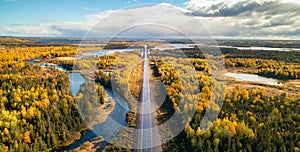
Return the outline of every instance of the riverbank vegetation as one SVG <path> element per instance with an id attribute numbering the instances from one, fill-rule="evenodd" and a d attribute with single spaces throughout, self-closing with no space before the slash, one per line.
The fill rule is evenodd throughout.
<path id="1" fill-rule="evenodd" d="M 289 62 L 294 63 L 300 63 L 300 52 L 298 51 L 278 51 L 260 50 L 241 50 L 229 48 L 221 48 L 221 51 L 223 55 L 225 55 L 226 58 L 252 58 L 261 59 L 265 59 L 270 60 L 268 59 L 279 61 Z"/>
<path id="2" fill-rule="evenodd" d="M 0 130 L 1 134 L 0 143 L 0 151 L 44 151 L 55 150 L 67 145 L 79 137 L 79 131 L 85 127 L 85 125 L 82 120 L 74 102 L 74 97 L 70 94 L 69 85 L 69 79 L 68 74 L 58 70 L 50 68 L 48 69 L 26 63 L 23 61 L 35 58 L 50 58 L 60 56 L 67 56 L 76 54 L 76 49 L 72 47 L 20 47 L 18 46 L 0 50 L 0 107 L 1 111 L 0 115 Z"/>
<path id="3" fill-rule="evenodd" d="M 73 97 L 70 93 L 69 88 L 69 79 L 67 74 L 58 70 L 52 69 L 43 69 L 40 67 L 27 64 L 19 65 L 20 67 L 17 75 L 5 70 L 1 71 L 0 80 L 1 87 L 0 92 L 1 103 L 0 129 L 2 135 L 0 139 L 0 147 L 1 151 L 9 151 L 13 150 L 20 151 L 44 151 L 57 149 L 71 142 L 76 138 L 75 135 L 85 126 L 76 108 Z"/>
<path id="4" fill-rule="evenodd" d="M 75 101 L 77 105 L 80 112 L 82 118 L 91 129 L 95 124 L 100 123 L 105 121 L 107 116 L 105 112 L 101 107 L 101 105 L 103 105 L 105 101 L 105 95 L 106 97 L 105 91 L 103 87 L 99 85 L 89 81 L 85 81 L 85 82 L 81 87 L 78 94 L 75 99 Z"/>
<path id="5" fill-rule="evenodd" d="M 298 63 L 292 63 L 280 61 L 262 59 L 248 58 L 229 58 L 225 59 L 226 68 L 236 68 L 234 67 L 241 68 L 250 68 L 256 69 L 257 73 L 256 74 L 267 77 L 279 79 L 284 80 L 295 79 L 299 79 L 300 77 L 300 64 Z"/>
<path id="6" fill-rule="evenodd" d="M 134 52 L 123 53 L 121 54 L 117 53 L 117 58 L 113 58 L 114 66 L 107 68 L 103 68 L 96 72 L 96 80 L 102 84 L 107 86 L 113 88 L 116 93 L 127 101 L 130 110 L 126 115 L 126 120 L 127 124 L 118 134 L 118 136 L 111 140 L 113 144 L 109 144 L 105 147 L 104 151 L 108 152 L 113 151 L 132 151 L 131 148 L 134 147 L 136 136 L 134 130 L 137 126 L 137 115 L 139 95 L 141 91 L 142 80 L 143 70 L 143 59 L 139 57 L 139 51 L 132 51 Z M 105 57 L 101 61 L 102 63 L 106 63 L 106 60 L 111 60 L 111 57 Z M 105 69 L 111 71 L 108 75 L 104 73 Z M 119 145 L 123 145 L 125 147 L 120 147 Z"/>
<path id="7" fill-rule="evenodd" d="M 18 47 L 13 47 L 5 49 L 0 50 L 1 58 L 0 56 L 0 61 L 6 63 L 10 61 L 20 62 L 21 61 L 33 59 L 38 58 L 48 58 L 48 59 L 56 57 L 65 56 L 69 56 L 76 55 L 78 52 L 76 48 L 77 47 L 65 46 L 49 46 L 33 47 L 21 46 L 23 47 L 16 46 Z"/>

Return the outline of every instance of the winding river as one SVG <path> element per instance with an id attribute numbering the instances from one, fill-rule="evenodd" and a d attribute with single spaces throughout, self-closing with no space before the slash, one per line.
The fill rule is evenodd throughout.
<path id="1" fill-rule="evenodd" d="M 106 141 L 98 143 L 97 142 L 96 147 L 100 146 L 100 149 L 97 149 L 97 151 L 102 151 L 108 143 L 114 137 L 127 125 L 126 118 L 126 114 L 129 110 L 129 105 L 128 107 L 127 101 L 113 93 L 112 89 L 104 88 L 109 98 L 111 98 L 115 101 L 115 105 L 113 111 L 109 114 L 107 119 L 102 123 L 97 124 L 90 130 L 84 131 L 80 139 L 76 141 L 63 150 L 71 150 L 76 148 L 83 144 L 84 142 L 91 141 L 98 136 L 102 136 Z M 70 80 L 70 93 L 75 96 L 79 92 L 81 85 L 87 80 L 78 72 L 73 72 L 69 71 L 61 66 L 56 65 L 47 63 L 47 64 L 44 63 L 39 66 L 59 69 L 65 72 L 68 72 Z M 118 49 L 116 50 L 105 50 L 89 52 L 84 53 L 76 58 L 85 58 L 89 56 L 101 56 L 116 52 L 132 51 L 132 49 Z M 38 64 L 33 60 L 29 60 L 26 62 L 34 65 Z"/>
<path id="2" fill-rule="evenodd" d="M 84 132 L 81 138 L 69 146 L 68 145 L 67 150 L 71 150 L 78 147 L 84 143 L 85 142 L 90 141 L 96 137 L 101 136 L 105 139 L 105 142 L 98 143 L 94 146 L 100 146 L 100 149 L 96 150 L 99 151 L 103 150 L 106 145 L 107 145 L 109 141 L 111 141 L 113 137 L 116 137 L 120 130 L 121 131 L 127 124 L 127 123 L 125 119 L 126 118 L 126 114 L 129 110 L 129 108 L 126 101 L 125 100 L 115 96 L 112 90 L 107 88 L 105 89 L 109 97 L 111 97 L 116 101 L 117 101 L 113 110 L 111 114 L 110 114 L 105 122 L 100 124 L 95 125 L 91 130 L 84 131 Z"/>

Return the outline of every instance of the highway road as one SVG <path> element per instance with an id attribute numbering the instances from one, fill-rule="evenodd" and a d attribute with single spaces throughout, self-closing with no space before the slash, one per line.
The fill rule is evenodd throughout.
<path id="1" fill-rule="evenodd" d="M 154 146 L 153 137 L 152 127 L 153 127 L 151 106 L 150 91 L 150 86 L 149 79 L 150 73 L 149 75 L 148 56 L 148 48 L 145 44 L 144 51 L 144 61 L 143 82 L 142 97 L 141 106 L 141 110 L 142 116 L 141 114 L 140 135 L 140 151 L 143 152 L 151 152 L 155 151 L 153 149 Z"/>

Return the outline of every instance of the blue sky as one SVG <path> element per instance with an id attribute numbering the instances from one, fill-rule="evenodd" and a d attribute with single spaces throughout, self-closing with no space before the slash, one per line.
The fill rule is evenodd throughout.
<path id="1" fill-rule="evenodd" d="M 292 39 L 300 40 L 300 0 L 150 0 L 67 0 L 0 0 L 0 36 L 31 36 L 54 37 L 82 37 L 93 30 L 93 36 L 111 36 L 127 28 L 147 23 L 159 25 L 160 24 L 179 30 L 183 33 L 195 37 L 208 36 L 208 33 L 217 38 L 237 38 Z M 131 36 L 175 36 L 169 31 L 151 27 L 138 30 L 125 33 Z M 146 4 L 153 4 L 142 7 L 138 7 Z"/>
<path id="2" fill-rule="evenodd" d="M 136 5 L 140 5 L 148 3 L 160 3 L 164 2 L 168 3 L 172 3 L 173 5 L 183 7 L 184 0 L 133 0 L 129 1 L 123 0 L 0 0 L 0 25 L 21 24 L 36 24 L 47 21 L 82 21 L 86 15 L 88 15 L 94 12 L 110 10 L 115 10 L 133 6 Z"/>

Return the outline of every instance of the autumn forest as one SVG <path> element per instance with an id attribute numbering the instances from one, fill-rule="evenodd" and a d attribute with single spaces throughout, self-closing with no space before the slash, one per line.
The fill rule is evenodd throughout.
<path id="1" fill-rule="evenodd" d="M 141 46 L 140 42 L 121 40 L 113 42 L 106 46 L 80 46 L 73 44 L 62 44 L 58 45 L 33 43 L 35 39 L 1 38 L 0 45 L 0 151 L 6 152 L 11 151 L 29 152 L 39 151 L 132 151 L 131 145 L 134 140 L 130 130 L 139 127 L 138 106 L 142 90 L 142 60 L 139 50 L 108 53 L 104 55 L 89 55 L 81 58 L 77 56 L 93 51 L 123 49 L 131 45 Z M 224 69 L 220 69 L 220 64 L 213 60 L 217 58 L 214 54 L 207 56 L 200 54 L 202 47 L 170 49 L 162 51 L 154 48 L 157 42 L 149 42 L 152 49 L 149 56 L 151 90 L 157 90 L 158 86 L 153 82 L 158 81 L 164 86 L 166 94 L 163 103 L 155 110 L 154 123 L 158 125 L 162 124 L 176 113 L 180 113 L 180 119 L 188 121 L 184 125 L 184 129 L 172 139 L 161 145 L 161 151 L 247 151 L 251 152 L 262 151 L 300 152 L 300 51 L 285 52 L 264 50 L 243 50 L 224 48 L 220 48 Z M 115 140 L 130 146 L 122 147 L 108 142 L 100 146 L 92 140 L 87 141 L 73 149 L 67 148 L 84 136 L 84 132 L 105 121 L 117 105 L 113 98 L 108 95 L 107 90 L 113 89 L 116 85 L 116 92 L 126 100 L 129 108 L 125 116 L 126 127 L 117 133 L 122 137 Z M 224 73 L 229 72 L 237 74 L 249 74 L 276 81 L 282 85 L 265 84 L 258 82 L 238 80 L 232 77 L 215 77 L 214 72 L 220 70 Z M 72 71 L 80 73 L 86 81 L 80 87 L 77 94 L 72 94 L 70 87 L 71 81 L 69 75 Z M 62 67 L 66 70 L 44 66 L 43 63 Z M 184 75 L 188 70 L 195 71 L 195 75 Z M 178 52 L 186 54 L 186 58 L 178 58 Z M 206 126 L 201 125 L 202 120 L 207 121 Z M 185 117 L 191 111 L 193 115 Z M 95 122 L 94 119 L 99 117 L 99 121 Z M 190 82 L 197 82 L 197 86 Z M 119 88 L 126 88 L 129 90 L 123 90 Z M 28 62 L 33 60 L 35 64 Z"/>

